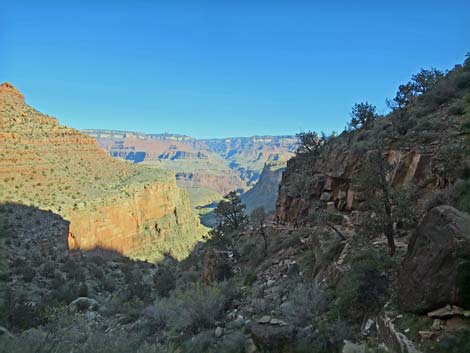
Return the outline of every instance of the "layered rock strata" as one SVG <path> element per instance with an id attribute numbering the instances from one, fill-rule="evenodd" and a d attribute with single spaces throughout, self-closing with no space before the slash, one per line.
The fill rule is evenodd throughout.
<path id="1" fill-rule="evenodd" d="M 71 222 L 68 241 L 70 249 L 90 249 L 98 247 L 117 251 L 125 255 L 147 259 L 157 259 L 161 252 L 172 252 L 175 257 L 183 257 L 189 252 L 192 246 L 202 235 L 204 230 L 190 208 L 187 193 L 177 187 L 174 174 L 154 168 L 139 167 L 110 157 L 97 145 L 95 139 L 76 130 L 60 125 L 56 119 L 42 114 L 25 104 L 23 97 L 11 84 L 1 84 L 0 92 L 0 202 L 14 202 L 53 210 Z"/>

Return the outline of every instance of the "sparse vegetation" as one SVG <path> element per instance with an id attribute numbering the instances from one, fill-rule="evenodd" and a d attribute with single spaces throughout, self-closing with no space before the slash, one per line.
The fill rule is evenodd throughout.
<path id="1" fill-rule="evenodd" d="M 470 176 L 466 140 L 469 133 L 470 62 L 468 57 L 465 62 L 445 74 L 437 70 L 422 70 L 398 90 L 389 116 L 378 116 L 375 107 L 367 102 L 353 106 L 349 129 L 338 136 L 328 136 L 309 131 L 298 135 L 300 142 L 296 157 L 289 161 L 281 187 L 280 207 L 274 217 L 260 207 L 251 212 L 249 224 L 240 196 L 233 190 L 214 208 L 218 223 L 207 238 L 195 245 L 199 235 L 183 230 L 182 206 L 163 205 L 171 211 L 157 219 L 143 219 L 142 214 L 132 215 L 142 234 L 138 240 L 159 239 L 131 253 L 132 259 L 104 249 L 68 251 L 66 241 L 74 238 L 69 225 L 64 219 L 41 208 L 48 208 L 66 215 L 86 209 L 93 211 L 83 217 L 100 216 L 103 206 L 121 202 L 153 202 L 136 197 L 136 193 L 162 180 L 162 188 L 174 183 L 174 175 L 151 167 L 139 167 L 84 154 L 65 153 L 57 140 L 81 136 L 24 105 L 7 101 L 0 109 L 9 108 L 9 113 L 0 115 L 10 132 L 39 140 L 48 138 L 52 143 L 29 145 L 21 139 L 1 153 L 12 158 L 34 158 L 38 163 L 29 169 L 8 171 L 0 189 L 2 200 L 12 201 L 0 206 L 0 324 L 5 327 L 0 338 L 0 352 L 100 352 L 175 353 L 310 352 L 319 353 L 340 352 L 347 340 L 361 343 L 364 351 L 379 352 L 380 336 L 373 330 L 383 315 L 390 315 L 397 328 L 416 340 L 420 331 L 431 330 L 440 340 L 421 344 L 437 352 L 469 350 L 465 337 L 422 315 L 401 313 L 398 282 L 406 248 L 418 220 L 427 210 L 447 202 L 465 212 L 470 212 Z M 461 296 L 464 307 L 470 302 L 470 256 L 464 248 L 462 254 L 456 251 L 444 261 L 456 261 L 456 266 L 450 277 L 456 276 L 450 293 Z M 192 190 L 202 200 L 216 201 L 207 190 Z M 21 130 L 11 120 L 25 118 L 32 123 Z M 447 325 L 470 325 L 464 314 L 459 319 Z M 172 195 L 186 207 L 187 194 Z M 205 161 L 196 166 L 201 169 L 213 162 Z M 119 246 L 126 234 L 115 240 Z M 129 214 L 116 212 L 118 218 Z"/>
<path id="2" fill-rule="evenodd" d="M 389 101 L 390 108 L 395 109 L 402 109 L 408 106 L 415 98 L 428 92 L 434 88 L 437 84 L 444 76 L 443 72 L 434 68 L 429 70 L 421 69 L 420 72 L 412 76 L 411 80 L 406 84 L 400 85 L 397 93 L 393 101 Z"/>
<path id="3" fill-rule="evenodd" d="M 224 197 L 224 200 L 221 200 L 218 205 L 214 211 L 216 215 L 217 219 L 217 229 L 221 231 L 231 231 L 236 230 L 244 226 L 247 222 L 247 218 L 244 211 L 246 207 L 241 201 L 240 196 L 236 192 L 232 191 Z"/>
<path id="4" fill-rule="evenodd" d="M 376 107 L 372 105 L 367 102 L 363 103 L 356 103 L 352 109 L 350 122 L 348 123 L 348 127 L 350 131 L 361 128 L 368 129 L 377 117 Z"/>
<path id="5" fill-rule="evenodd" d="M 263 240 L 263 248 L 265 253 L 267 252 L 268 244 L 268 236 L 265 229 L 266 225 L 266 220 L 267 216 L 265 211 L 263 207 L 261 207 L 254 210 L 253 210 L 250 216 L 251 220 L 257 228 L 259 233 Z"/>

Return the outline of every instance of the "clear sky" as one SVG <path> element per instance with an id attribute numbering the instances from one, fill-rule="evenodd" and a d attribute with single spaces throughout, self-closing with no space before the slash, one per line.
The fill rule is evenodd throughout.
<path id="1" fill-rule="evenodd" d="M 376 105 L 381 113 L 386 112 L 384 100 L 394 95 L 397 87 L 422 67 L 450 68 L 463 60 L 470 47 L 470 0 L 387 1 L 259 1 L 136 0 L 132 1 L 47 0 L 35 1 L 0 1 L 0 81 L 9 81 L 25 94 L 28 103 L 43 112 L 59 118 L 62 123 L 75 128 L 105 128 L 157 133 L 170 132 L 202 137 L 244 136 L 270 134 L 294 134 L 303 130 L 342 131 L 353 103 L 366 100 Z"/>

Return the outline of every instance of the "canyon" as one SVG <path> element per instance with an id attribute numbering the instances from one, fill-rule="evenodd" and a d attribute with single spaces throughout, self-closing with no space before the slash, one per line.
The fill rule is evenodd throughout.
<path id="1" fill-rule="evenodd" d="M 303 352 L 468 352 L 470 267 L 470 61 L 443 76 L 428 93 L 415 97 L 408 105 L 385 116 L 373 115 L 372 123 L 344 130 L 340 135 L 320 136 L 310 131 L 287 162 L 280 160 L 261 161 L 262 170 L 256 184 L 248 187 L 249 171 L 227 167 L 235 178 L 230 183 L 208 168 L 215 158 L 240 166 L 230 151 L 244 149 L 242 140 L 218 140 L 205 149 L 186 147 L 200 143 L 188 137 L 141 137 L 153 156 L 139 148 L 100 148 L 93 137 L 62 126 L 53 118 L 37 112 L 24 103 L 23 96 L 10 85 L 0 85 L 1 162 L 0 167 L 0 294 L 1 352 L 13 353 L 16 346 L 45 347 L 43 351 L 70 352 L 235 352 L 240 353 L 271 352 L 280 353 Z M 217 190 L 202 190 L 202 184 L 227 191 L 245 174 L 246 193 L 229 197 L 217 206 L 217 219 L 207 237 L 192 209 L 198 209 L 198 201 L 216 204 Z M 169 166 L 177 160 L 178 168 L 193 166 L 175 173 Z M 193 192 L 193 200 L 178 184 Z M 392 230 L 393 253 L 387 231 Z M 252 152 L 245 160 L 255 165 Z M 167 147 L 168 139 L 175 141 L 173 147 Z M 138 144 L 134 135 L 128 144 Z"/>
<path id="2" fill-rule="evenodd" d="M 5 83 L 0 86 L 0 202 L 13 203 L 29 205 L 52 211 L 62 216 L 70 222 L 68 244 L 70 250 L 100 248 L 116 251 L 127 256 L 155 261 L 170 251 L 175 258 L 181 258 L 187 255 L 196 241 L 200 240 L 205 230 L 191 209 L 187 192 L 177 187 L 174 173 L 160 169 L 134 165 L 109 157 L 97 144 L 95 139 L 76 130 L 60 125 L 56 119 L 39 112 L 25 103 L 23 95 L 10 84 Z"/>
<path id="3" fill-rule="evenodd" d="M 192 194 L 191 189 L 196 188 L 200 192 L 208 189 L 219 194 L 219 199 L 230 191 L 236 190 L 242 192 L 247 191 L 253 187 L 258 181 L 266 163 L 284 163 L 294 155 L 298 142 L 296 136 L 261 136 L 212 139 L 197 139 L 189 136 L 170 134 L 148 134 L 126 131 L 104 130 L 94 130 L 90 129 L 83 132 L 97 139 L 98 143 L 109 155 L 136 163 L 172 170 L 176 173 L 178 185 L 188 190 Z"/>

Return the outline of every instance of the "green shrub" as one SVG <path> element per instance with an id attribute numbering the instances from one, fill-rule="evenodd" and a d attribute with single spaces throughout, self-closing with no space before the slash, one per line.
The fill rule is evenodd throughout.
<path id="1" fill-rule="evenodd" d="M 8 318 L 10 323 L 14 326 L 22 329 L 26 329 L 36 327 L 44 323 L 44 319 L 42 309 L 43 309 L 40 305 L 29 300 L 25 294 L 22 294 L 17 297 L 11 299 Z"/>
<path id="2" fill-rule="evenodd" d="M 459 290 L 461 294 L 463 303 L 462 304 L 466 309 L 470 309 L 470 253 L 464 253 L 462 254 L 458 254 L 460 263 L 459 264 L 457 275 L 457 282 Z"/>
<path id="3" fill-rule="evenodd" d="M 366 313 L 372 314 L 378 312 L 386 302 L 389 280 L 386 274 L 390 263 L 390 258 L 384 253 L 378 250 L 372 248 L 359 251 L 352 261 L 350 271 L 343 276 L 336 289 L 336 307 L 340 316 L 344 318 L 356 321 L 362 319 Z"/>
<path id="4" fill-rule="evenodd" d="M 326 310 L 327 300 L 325 295 L 316 283 L 306 284 L 308 283 L 300 283 L 290 294 L 287 304 L 282 310 L 290 322 L 300 327 L 305 327 L 308 325 L 313 323 L 314 319 L 318 317 Z"/>
<path id="5" fill-rule="evenodd" d="M 257 277 L 256 273 L 254 272 L 247 272 L 244 279 L 244 285 L 246 286 L 250 286 L 256 281 Z"/>
<path id="6" fill-rule="evenodd" d="M 218 344 L 214 350 L 214 353 L 245 353 L 245 348 L 246 340 L 243 334 L 239 332 L 234 332 L 223 337 L 222 341 Z"/>
<path id="7" fill-rule="evenodd" d="M 125 277 L 127 284 L 127 291 L 130 299 L 137 298 L 143 301 L 147 301 L 150 300 L 151 293 L 151 289 L 150 285 L 145 282 L 143 277 L 142 272 L 137 269 L 125 272 Z"/>
<path id="8" fill-rule="evenodd" d="M 465 212 L 470 213 L 470 179 L 465 179 L 467 180 L 460 180 L 456 183 L 455 188 L 456 207 L 460 210 Z"/>
<path id="9" fill-rule="evenodd" d="M 468 338 L 470 334 L 470 331 L 466 330 L 461 330 L 454 334 L 448 334 L 439 340 L 439 342 L 432 343 L 432 351 L 438 353 L 446 353 L 450 352 L 455 353 L 466 353 L 470 352 L 470 341 Z"/>
<path id="10" fill-rule="evenodd" d="M 27 282 L 32 282 L 32 280 L 36 277 L 36 273 L 35 269 L 28 264 L 26 264 L 22 267 L 21 267 L 19 272 L 22 276 L 24 281 Z"/>
<path id="11" fill-rule="evenodd" d="M 221 289 L 217 286 L 211 286 L 200 283 L 196 283 L 187 289 L 182 290 L 178 289 L 173 292 L 171 297 L 158 299 L 155 304 L 157 316 L 155 318 L 155 324 L 160 327 L 164 327 L 172 331 L 177 332 L 197 333 L 201 330 L 214 327 L 214 323 L 221 318 L 225 306 L 226 300 Z"/>
<path id="12" fill-rule="evenodd" d="M 79 285 L 78 290 L 78 296 L 81 297 L 88 297 L 89 293 L 89 289 L 87 284 L 84 282 L 83 282 Z"/>
<path id="13" fill-rule="evenodd" d="M 105 274 L 103 270 L 101 268 L 94 264 L 91 264 L 89 267 L 90 272 L 93 277 L 100 282 L 103 282 L 105 279 Z"/>
<path id="14" fill-rule="evenodd" d="M 154 273 L 153 279 L 156 291 L 159 296 L 163 297 L 167 297 L 172 290 L 176 288 L 176 280 L 171 270 L 165 267 L 161 267 Z"/>
<path id="15" fill-rule="evenodd" d="M 211 331 L 204 331 L 192 337 L 184 343 L 185 353 L 208 353 L 211 346 L 215 341 L 215 339 Z"/>

